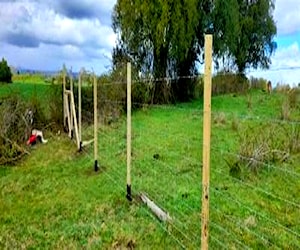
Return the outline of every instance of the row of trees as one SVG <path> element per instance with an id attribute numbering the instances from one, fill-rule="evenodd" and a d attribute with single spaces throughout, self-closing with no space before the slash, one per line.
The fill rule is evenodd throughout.
<path id="1" fill-rule="evenodd" d="M 243 74 L 247 68 L 268 68 L 270 61 L 270 57 L 276 48 L 276 44 L 273 40 L 276 33 L 276 28 L 273 17 L 274 5 L 274 0 L 118 0 L 114 8 L 112 17 L 113 21 L 113 28 L 118 37 L 117 44 L 113 51 L 113 64 L 116 69 L 119 64 L 130 60 L 135 66 L 138 71 L 146 75 L 150 74 L 155 77 L 190 75 L 197 72 L 196 63 L 203 61 L 204 34 L 209 33 L 214 35 L 214 60 L 218 66 L 221 62 L 223 69 L 231 69 Z"/>

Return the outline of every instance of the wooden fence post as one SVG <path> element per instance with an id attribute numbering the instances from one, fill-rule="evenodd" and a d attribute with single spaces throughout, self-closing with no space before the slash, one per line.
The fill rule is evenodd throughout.
<path id="1" fill-rule="evenodd" d="M 81 93 L 82 77 L 82 70 L 81 70 L 79 75 L 78 82 L 78 125 L 79 141 L 79 151 L 83 150 L 82 149 L 82 131 L 81 127 L 82 113 L 81 115 L 82 110 L 80 109 L 82 109 L 81 104 L 82 106 L 81 99 Z"/>
<path id="2" fill-rule="evenodd" d="M 127 193 L 126 198 L 130 201 L 132 201 L 131 186 L 131 64 L 129 61 L 127 64 Z"/>
<path id="3" fill-rule="evenodd" d="M 69 131 L 69 136 L 71 139 L 70 132 L 71 123 L 70 116 L 70 112 L 69 97 L 70 93 L 69 95 L 70 92 L 66 90 L 65 91 L 64 95 L 65 101 L 65 107 L 66 119 L 68 123 L 67 123 Z"/>
<path id="4" fill-rule="evenodd" d="M 99 170 L 98 163 L 98 128 L 97 105 L 97 79 L 95 73 L 94 76 L 94 169 L 96 173 Z"/>
<path id="5" fill-rule="evenodd" d="M 66 87 L 66 74 L 65 67 L 63 67 L 63 124 L 65 129 L 66 127 L 66 119 L 67 115 L 66 110 L 66 93 L 65 95 Z"/>
<path id="6" fill-rule="evenodd" d="M 201 242 L 201 249 L 204 250 L 208 249 L 209 237 L 209 189 L 210 167 L 210 151 L 211 129 L 211 88 L 212 55 L 212 35 L 205 35 L 205 64 L 204 87 L 204 104 L 203 127 L 203 155 L 202 190 L 202 219 Z"/>
<path id="7" fill-rule="evenodd" d="M 70 118 L 71 124 L 70 131 L 70 135 L 73 140 L 74 137 L 74 119 L 72 109 L 72 105 L 71 107 Z M 71 94 L 73 97 L 73 83 L 72 70 L 70 73 L 70 88 Z M 70 101 L 72 101 L 72 98 L 70 98 Z"/>
<path id="8" fill-rule="evenodd" d="M 76 111 L 74 98 L 74 94 L 72 91 L 70 95 L 71 105 L 71 112 L 73 121 L 72 119 L 71 121 L 73 125 L 73 134 L 75 131 L 75 137 L 76 141 L 77 149 L 80 150 L 80 145 L 78 129 L 77 119 L 76 115 Z"/>

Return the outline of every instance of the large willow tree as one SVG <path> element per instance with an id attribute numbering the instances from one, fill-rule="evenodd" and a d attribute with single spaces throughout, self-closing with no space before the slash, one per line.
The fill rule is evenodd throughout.
<path id="1" fill-rule="evenodd" d="M 181 72 L 188 74 L 192 73 L 195 67 L 197 43 L 197 38 L 196 34 L 199 18 L 199 14 L 197 10 L 197 0 L 184 0 L 180 1 L 176 0 L 118 0 L 115 6 L 113 16 L 113 27 L 118 36 L 118 42 L 117 46 L 114 50 L 114 57 L 125 55 L 129 56 L 142 73 L 150 73 L 157 77 L 163 77 L 167 75 L 175 76 L 178 72 L 178 68 L 183 62 L 188 63 L 186 72 Z"/>
<path id="2" fill-rule="evenodd" d="M 117 44 L 113 52 L 113 62 L 115 67 L 121 60 L 131 60 L 135 65 L 136 69 L 145 74 L 149 73 L 155 77 L 189 75 L 196 72 L 195 64 L 202 59 L 205 33 L 212 33 L 214 37 L 214 57 L 216 61 L 225 60 L 229 61 L 231 67 L 242 73 L 249 67 L 257 68 L 258 67 L 267 68 L 270 63 L 270 57 L 277 45 L 273 42 L 276 31 L 276 27 L 273 18 L 274 5 L 273 0 L 118 0 L 113 10 L 113 28 L 118 37 Z"/>
<path id="3" fill-rule="evenodd" d="M 276 44 L 273 40 L 276 33 L 276 28 L 273 17 L 274 5 L 274 0 L 216 0 L 213 15 L 213 32 L 215 36 L 214 50 L 216 59 L 226 59 L 230 62 L 228 66 L 232 69 L 236 68 L 239 73 L 243 73 L 248 68 L 268 68 L 271 62 L 270 57 L 276 48 Z"/>

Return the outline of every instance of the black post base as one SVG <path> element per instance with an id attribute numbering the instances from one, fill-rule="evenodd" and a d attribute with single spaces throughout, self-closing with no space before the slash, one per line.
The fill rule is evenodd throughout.
<path id="1" fill-rule="evenodd" d="M 95 160 L 94 167 L 95 172 L 97 172 L 99 169 L 98 162 L 99 161 Z"/>
<path id="2" fill-rule="evenodd" d="M 131 185 L 127 185 L 127 191 L 126 198 L 130 201 L 132 201 L 131 189 Z"/>

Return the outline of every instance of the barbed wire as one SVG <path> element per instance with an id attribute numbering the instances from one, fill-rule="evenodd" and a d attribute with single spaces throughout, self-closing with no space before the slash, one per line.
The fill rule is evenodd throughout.
<path id="1" fill-rule="evenodd" d="M 268 217 L 259 212 L 240 201 L 234 198 L 227 193 L 228 194 L 224 194 L 224 192 L 220 192 L 219 190 L 213 190 L 212 188 L 212 192 L 220 194 L 220 196 L 230 202 L 233 202 L 245 208 L 249 211 L 254 213 L 260 217 L 273 224 L 279 227 L 293 235 L 300 238 L 300 234 L 295 231 L 294 231 L 278 222 L 268 218 Z"/>
<path id="2" fill-rule="evenodd" d="M 282 67 L 274 68 L 270 68 L 266 70 L 261 69 L 251 70 L 247 71 L 247 73 L 265 72 L 272 71 L 280 71 L 295 70 L 299 70 L 300 68 L 300 66 L 284 66 Z"/>
<path id="3" fill-rule="evenodd" d="M 223 216 L 228 220 L 232 222 L 238 227 L 242 228 L 248 232 L 249 233 L 253 235 L 260 240 L 266 244 L 272 244 L 272 246 L 276 247 L 275 245 L 270 242 L 271 241 L 264 236 L 266 235 L 259 234 L 250 229 L 244 224 L 235 220 L 228 215 L 222 211 L 218 207 L 213 204 L 210 205 L 214 208 L 211 212 L 216 211 Z M 212 223 L 211 221 L 210 223 Z M 279 247 L 278 249 L 280 249 Z"/>
<path id="4" fill-rule="evenodd" d="M 210 234 L 209 236 L 213 241 L 217 242 L 218 245 L 223 249 L 228 249 L 224 246 L 224 242 L 223 244 L 219 239 L 214 236 Z"/>
<path id="5" fill-rule="evenodd" d="M 154 173 L 155 176 L 159 176 L 161 173 L 161 171 L 159 170 L 155 170 L 153 167 L 153 162 L 147 161 L 148 162 L 143 162 L 143 165 L 146 167 L 147 165 L 150 166 L 145 169 L 148 169 L 148 173 L 147 171 L 148 176 Z M 161 161 L 155 161 L 155 164 L 161 165 L 168 169 L 170 174 L 171 174 L 170 177 L 173 176 L 173 178 L 178 178 L 178 173 L 173 171 L 173 167 L 170 165 Z M 186 178 L 187 183 L 194 183 L 195 181 L 192 177 L 186 176 L 184 176 L 184 181 Z M 196 210 L 192 207 L 185 203 L 183 203 L 185 207 L 190 209 L 191 212 Z M 110 138 L 109 135 L 100 132 L 100 133 L 97 134 L 101 134 L 103 139 L 103 136 L 107 138 Z M 139 164 L 137 159 L 133 163 L 133 167 L 134 167 L 138 164 Z M 148 144 L 144 144 L 145 148 L 149 148 Z M 159 186 L 158 185 L 157 190 L 160 188 L 165 188 L 161 186 Z M 156 192 L 156 197 L 159 197 L 158 192 Z M 182 213 L 177 211 L 177 213 L 184 215 Z M 126 148 L 123 148 L 124 152 L 126 151 Z M 141 153 L 142 155 L 144 152 L 144 151 L 140 151 Z M 138 152 L 140 152 L 135 150 L 135 154 Z M 199 197 L 200 195 L 200 188 L 199 190 Z M 109 158 L 112 158 L 113 160 L 113 156 Z M 199 177 L 199 182 L 200 180 L 200 175 Z M 200 199 L 199 201 L 199 206 L 200 204 Z M 155 184 L 152 185 L 155 186 Z M 160 193 L 163 194 L 163 192 Z M 170 195 L 169 195 L 170 197 L 172 196 Z"/>
<path id="6" fill-rule="evenodd" d="M 215 228 L 216 228 L 224 234 L 222 235 L 226 234 L 224 235 L 230 236 L 231 234 L 223 227 L 212 221 L 211 220 L 209 224 L 213 226 Z M 237 239 L 233 238 L 232 240 L 242 247 L 241 249 L 252 249 Z"/>
<path id="7" fill-rule="evenodd" d="M 234 153 L 229 152 L 222 149 L 220 147 L 212 146 L 211 148 L 216 151 L 221 153 L 221 155 L 228 155 L 233 156 L 239 159 L 245 160 L 250 162 L 254 162 L 262 165 L 268 168 L 271 168 L 289 175 L 296 178 L 300 178 L 300 173 L 287 169 L 281 168 L 283 167 L 278 167 L 273 164 L 267 163 L 254 157 L 248 157 L 240 154 Z"/>
<path id="8" fill-rule="evenodd" d="M 281 197 L 273 194 L 260 188 L 246 182 L 244 182 L 236 177 L 230 176 L 230 178 L 236 182 L 240 183 L 245 186 L 247 186 L 253 190 L 255 190 L 268 196 L 273 197 L 273 198 L 284 202 L 294 207 L 299 208 L 300 208 L 300 204 L 294 202 Z M 217 173 L 222 176 L 226 175 L 227 174 L 221 171 L 213 170 L 216 174 Z"/>
<path id="9" fill-rule="evenodd" d="M 186 249 L 186 246 L 173 234 L 168 230 L 166 226 L 165 226 L 160 222 L 158 220 L 152 213 L 137 201 L 133 198 L 133 203 L 139 207 L 144 211 L 155 221 L 156 221 L 159 226 L 176 242 L 182 247 L 180 248 Z M 104 170 L 102 171 L 100 170 L 103 174 L 109 178 L 122 193 L 125 193 L 124 189 L 125 185 L 123 187 L 120 183 L 125 182 L 125 174 L 123 178 L 120 174 L 116 174 L 119 172 L 114 172 L 110 174 L 108 170 Z M 194 242 L 173 223 L 167 222 L 169 223 L 179 232 L 187 239 L 191 242 Z M 83 148 L 83 152 L 89 156 L 90 152 Z"/>
<path id="10" fill-rule="evenodd" d="M 187 249 L 186 242 L 194 242 L 197 237 L 195 233 L 188 228 L 192 225 L 181 219 L 188 216 L 185 211 L 194 212 L 201 207 L 192 207 L 187 201 L 180 204 L 188 209 L 183 210 L 173 205 L 169 200 L 170 196 L 175 201 L 172 191 L 173 185 L 168 184 L 168 189 L 160 183 L 154 183 L 149 192 L 162 208 L 170 209 L 181 218 L 170 224 L 180 236 L 172 234 L 162 223 L 158 223 L 178 245 Z M 154 161 L 160 168 L 153 168 L 153 161 L 142 161 L 134 156 L 132 166 L 136 166 L 143 164 L 144 169 L 140 178 L 147 176 L 151 178 L 157 178 L 162 174 L 169 176 L 169 180 L 176 180 L 176 185 L 180 187 L 182 179 L 187 183 L 196 183 L 198 180 L 196 175 L 186 175 L 178 179 L 178 174 L 172 163 L 161 161 Z M 153 138 L 157 137 L 170 138 L 169 134 L 171 128 L 164 128 L 164 130 L 154 131 L 155 127 L 148 126 L 146 132 L 143 131 L 143 127 L 140 128 L 133 126 L 133 153 L 139 156 L 143 155 L 146 148 L 149 152 L 153 149 L 160 152 L 165 152 L 165 147 L 160 145 L 154 144 L 144 139 L 149 137 Z M 100 157 L 105 163 L 113 166 L 119 161 L 124 163 L 125 157 L 116 160 L 116 153 L 125 155 L 126 151 L 124 134 L 125 130 L 119 135 L 110 132 L 100 128 L 97 135 L 101 138 L 106 138 L 99 147 L 102 151 L 106 146 L 105 142 L 113 145 L 112 143 L 123 140 L 124 144 L 122 148 L 118 148 L 114 151 L 104 151 L 107 155 L 104 156 L 100 154 Z M 145 108 L 161 109 L 169 111 L 176 111 L 195 116 L 200 122 L 202 119 L 202 104 L 198 104 L 199 108 L 192 105 L 159 105 L 133 101 L 132 104 Z M 252 114 L 241 115 L 233 112 L 223 112 L 228 116 L 244 121 L 250 120 L 254 121 L 294 125 L 300 124 L 300 121 L 290 121 L 260 116 L 256 116 Z M 273 198 L 297 208 L 300 208 L 300 204 L 248 183 L 246 183 L 234 177 L 234 181 L 256 192 L 262 193 Z M 220 151 L 220 149 L 213 146 L 212 149 L 222 153 L 220 155 L 229 155 L 237 157 L 244 160 L 253 160 L 266 166 L 297 178 L 300 176 L 298 172 L 288 169 L 283 169 L 271 164 L 267 163 L 248 157 L 224 151 Z M 124 191 L 126 174 L 125 168 L 120 171 L 120 167 L 113 167 L 108 171 L 104 170 L 104 172 L 114 183 L 119 185 L 119 189 Z M 188 156 L 184 155 L 177 149 L 173 150 L 169 148 L 167 154 L 174 162 L 180 159 L 189 163 L 200 165 L 199 163 L 201 156 L 190 154 Z M 298 233 L 286 227 L 268 215 L 263 214 L 248 206 L 242 206 L 238 199 L 236 203 L 259 215 L 262 218 L 272 224 L 297 237 L 299 237 Z M 180 78 L 162 78 L 160 79 L 145 79 L 133 80 L 131 84 L 150 83 L 164 81 L 174 81 Z M 267 244 L 272 244 L 266 236 L 255 232 L 244 226 L 240 223 L 234 223 Z M 190 144 L 192 148 L 197 144 L 191 139 L 179 133 L 174 139 L 177 143 L 184 144 Z M 231 237 L 232 233 L 228 232 L 226 228 L 215 221 L 211 221 L 211 225 L 221 232 Z M 106 99 L 100 100 L 99 103 L 105 103 L 126 106 L 126 101 Z M 251 248 L 237 238 L 233 238 L 233 241 L 243 249 Z M 125 80 L 113 83 L 99 83 L 100 85 L 107 86 L 117 84 L 126 86 Z M 225 244 L 211 234 L 211 239 L 223 248 L 226 248 Z M 182 79 L 189 79 L 202 77 L 202 75 L 196 76 L 182 77 Z M 145 210 L 153 219 L 157 220 L 149 210 L 142 206 Z M 222 176 L 227 175 L 222 171 L 212 170 Z M 221 109 L 212 112 L 212 116 L 220 114 Z M 148 185 L 143 185 L 141 180 L 137 185 L 138 188 Z M 105 114 L 101 114 L 103 119 L 111 117 Z M 123 126 L 125 119 L 121 117 L 121 126 Z M 143 143 L 143 148 L 136 148 L 140 143 Z M 134 117 L 133 124 L 139 122 Z M 197 141 L 201 142 L 201 132 Z M 203 129 L 199 124 L 199 130 Z M 161 195 L 164 191 L 164 197 Z M 94 100 L 91 97 L 90 101 Z"/>
<path id="11" fill-rule="evenodd" d="M 109 176 L 119 183 L 125 182 L 125 172 L 123 178 L 121 174 L 119 171 L 118 171 L 111 173 Z M 180 228 L 173 223 L 172 226 L 182 235 L 187 239 L 192 242 L 194 241 L 188 237 Z M 97 135 L 101 137 L 99 138 L 106 138 L 106 140 L 112 140 L 112 138 L 107 134 L 105 132 L 99 131 Z M 188 228 L 187 229 L 186 223 L 181 222 L 180 220 L 176 219 L 176 223 L 178 223 L 182 229 L 183 228 L 186 232 Z M 184 216 L 184 215 L 181 211 L 177 209 L 173 209 L 174 211 L 176 210 L 176 214 L 179 215 L 180 215 L 180 217 Z M 114 155 L 105 155 L 106 159 L 105 161 L 108 162 L 107 160 L 114 159 L 113 156 Z M 195 239 L 197 238 L 195 234 L 191 232 L 189 234 L 193 236 Z M 154 192 L 154 196 L 156 197 L 160 196 L 158 195 L 158 192 Z M 113 163 L 116 160 L 112 160 Z M 113 152 L 109 152 L 112 154 L 113 154 Z M 100 148 L 102 147 L 100 144 Z M 123 149 L 126 150 L 126 149 L 127 148 Z M 111 166 L 113 164 L 112 162 Z M 154 190 L 150 191 L 153 192 L 153 191 Z M 164 207 L 162 206 L 161 206 L 162 208 Z"/>

